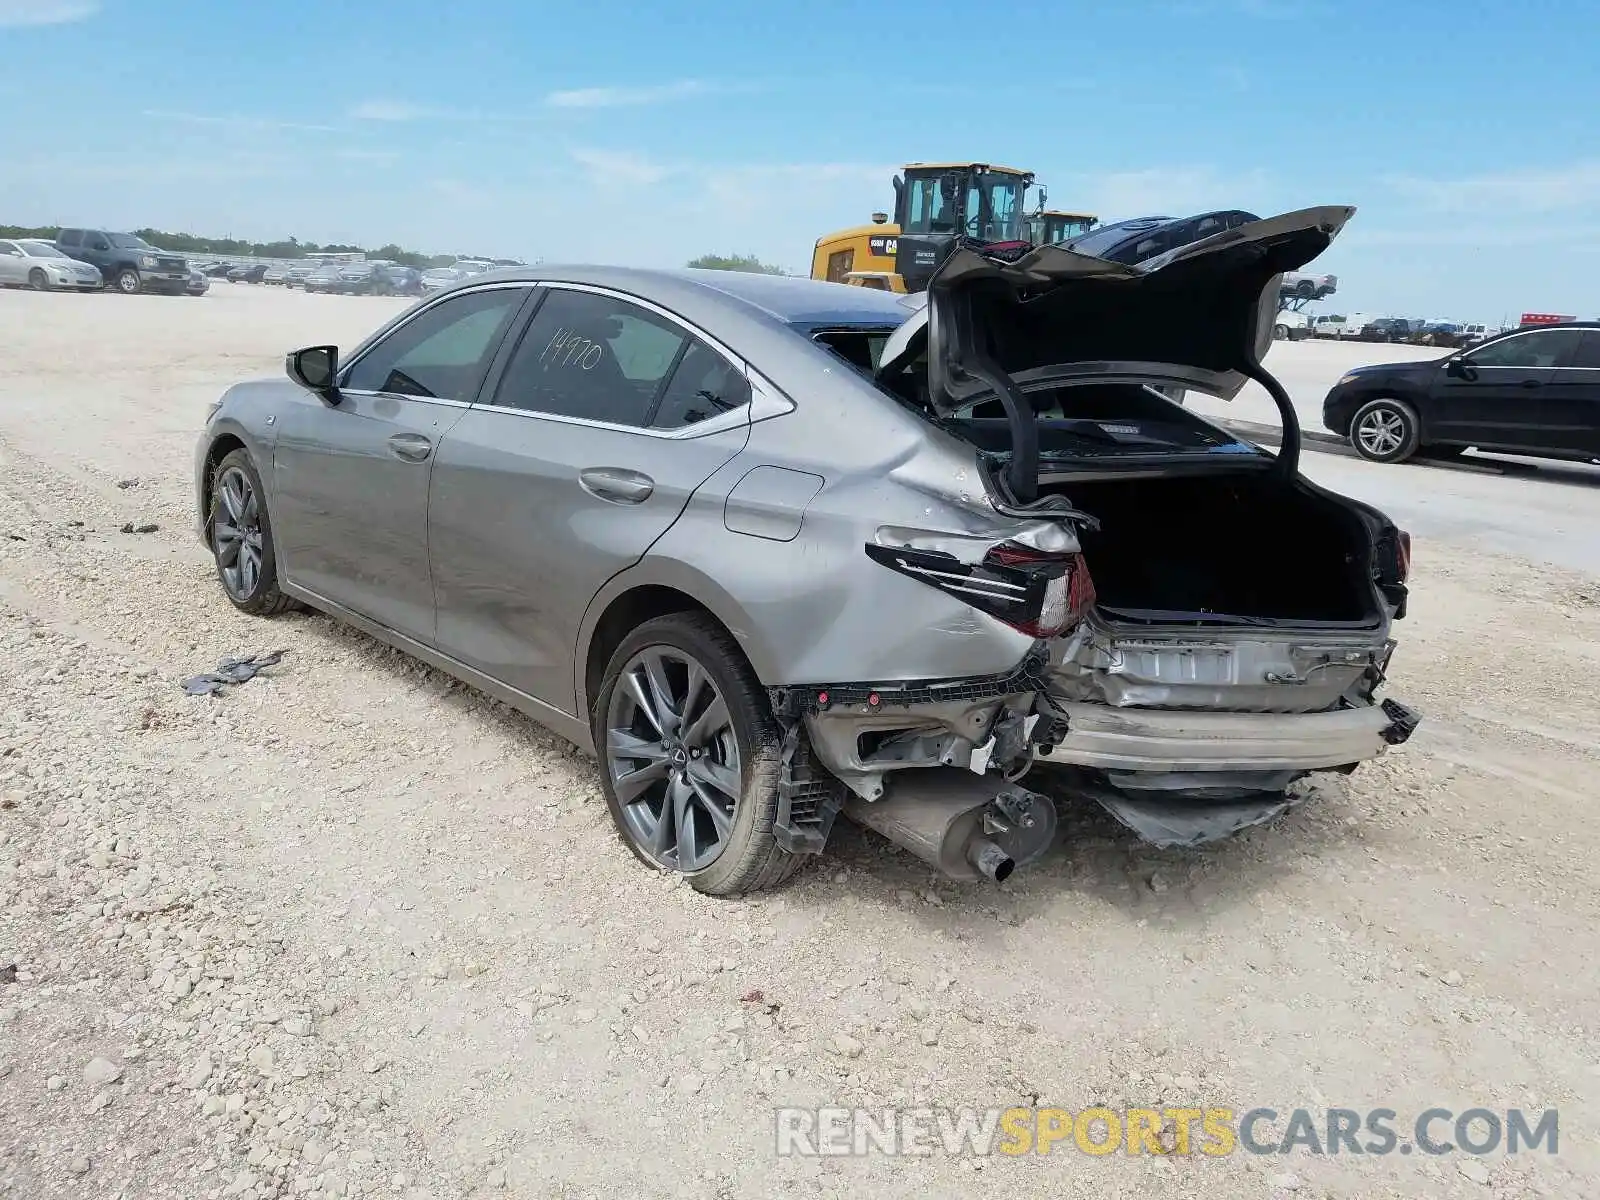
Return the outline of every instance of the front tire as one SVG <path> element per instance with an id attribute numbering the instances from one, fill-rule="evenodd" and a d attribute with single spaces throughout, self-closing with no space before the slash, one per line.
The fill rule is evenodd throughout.
<path id="1" fill-rule="evenodd" d="M 260 477 L 247 451 L 237 448 L 219 461 L 212 478 L 207 528 L 219 580 L 229 601 L 239 610 L 257 616 L 276 615 L 294 606 L 294 601 L 279 589 L 274 540 Z"/>
<path id="2" fill-rule="evenodd" d="M 1288 326 L 1283 324 L 1276 324 L 1273 328 L 1273 336 L 1274 340 L 1279 341 L 1288 340 L 1290 331 Z"/>
<path id="3" fill-rule="evenodd" d="M 126 295 L 138 294 L 142 289 L 142 283 L 138 272 L 131 268 L 124 268 L 115 275 L 114 284 L 119 293 Z"/>
<path id="4" fill-rule="evenodd" d="M 622 840 L 647 866 L 683 874 L 696 891 L 728 898 L 773 887 L 793 874 L 804 861 L 780 848 L 773 833 L 781 760 L 781 736 L 765 694 L 734 640 L 703 613 L 677 613 L 647 621 L 627 636 L 613 654 L 592 709 L 592 726 L 608 808 Z"/>
<path id="5" fill-rule="evenodd" d="M 1350 442 L 1359 455 L 1370 461 L 1382 463 L 1398 463 L 1411 457 L 1417 452 L 1420 441 L 1420 423 L 1416 411 L 1408 404 L 1398 399 L 1383 397 L 1368 402 L 1355 412 L 1350 425 Z"/>
<path id="6" fill-rule="evenodd" d="M 29 285 L 33 290 L 42 291 L 49 290 L 48 278 L 42 269 L 36 268 L 31 270 L 28 276 Z"/>

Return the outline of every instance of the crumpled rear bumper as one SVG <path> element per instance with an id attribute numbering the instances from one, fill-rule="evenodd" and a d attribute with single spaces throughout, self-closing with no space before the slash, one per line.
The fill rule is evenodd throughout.
<path id="1" fill-rule="evenodd" d="M 1349 766 L 1377 757 L 1391 745 L 1406 740 L 1416 723 L 1416 716 L 1396 702 L 1316 713 L 1208 712 L 1125 708 L 1057 701 L 1056 706 L 1066 718 L 1066 730 L 1053 744 L 1035 745 L 1035 761 L 1079 766 L 1114 772 L 1303 772 Z"/>

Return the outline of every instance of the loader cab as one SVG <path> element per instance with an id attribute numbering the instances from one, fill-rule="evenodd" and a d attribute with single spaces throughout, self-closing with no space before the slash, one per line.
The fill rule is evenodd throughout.
<path id="1" fill-rule="evenodd" d="M 1098 217 L 1092 214 L 1068 212 L 1057 210 L 1046 210 L 1032 215 L 1028 218 L 1027 240 L 1036 246 L 1058 244 L 1087 234 L 1098 226 Z"/>
<path id="2" fill-rule="evenodd" d="M 1027 189 L 1033 182 L 1033 174 L 1013 168 L 976 163 L 954 164 L 908 164 L 903 175 L 895 177 L 895 216 L 899 231 L 896 249 L 896 268 L 907 292 L 924 291 L 932 274 L 963 238 L 985 243 L 1021 241 L 1028 235 L 1024 202 Z"/>

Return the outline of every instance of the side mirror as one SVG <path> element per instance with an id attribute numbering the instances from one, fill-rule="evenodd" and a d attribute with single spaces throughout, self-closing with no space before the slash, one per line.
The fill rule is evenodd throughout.
<path id="1" fill-rule="evenodd" d="M 290 352 L 286 357 L 285 366 L 287 376 L 300 386 L 320 394 L 331 403 L 338 403 L 338 394 L 336 382 L 338 371 L 338 347 L 331 345 L 304 348 Z"/>
<path id="2" fill-rule="evenodd" d="M 1450 358 L 1445 365 L 1445 370 L 1447 375 L 1469 381 L 1476 379 L 1478 374 L 1477 370 L 1464 357 L 1456 356 Z"/>

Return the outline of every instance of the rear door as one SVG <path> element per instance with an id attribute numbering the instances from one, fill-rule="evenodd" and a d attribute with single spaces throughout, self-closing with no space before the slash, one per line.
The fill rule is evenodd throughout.
<path id="1" fill-rule="evenodd" d="M 1548 398 L 1552 422 L 1549 434 L 1550 448 L 1570 450 L 1600 458 L 1600 329 L 1584 330 L 1572 359 L 1564 366 L 1556 370 Z"/>
<path id="2" fill-rule="evenodd" d="M 469 666 L 565 713 L 575 711 L 574 656 L 579 625 L 593 597 L 610 578 L 633 563 L 672 525 L 702 482 L 742 450 L 748 438 L 750 388 L 744 364 L 698 330 L 632 296 L 575 285 L 551 285 L 484 402 L 470 409 L 440 443 L 431 480 L 430 539 L 440 649 Z"/>
<path id="3" fill-rule="evenodd" d="M 1456 443 L 1514 450 L 1552 449 L 1551 438 L 1559 436 L 1563 419 L 1553 398 L 1556 371 L 1572 360 L 1582 332 L 1568 328 L 1523 332 L 1490 343 L 1457 357 L 1454 371 L 1442 367 L 1435 378 L 1428 436 Z"/>
<path id="4" fill-rule="evenodd" d="M 509 285 L 475 289 L 424 307 L 366 348 L 340 373 L 340 403 L 332 406 L 308 391 L 280 415 L 274 457 L 273 531 L 283 569 L 291 582 L 424 644 L 434 643 L 434 601 L 427 556 L 429 479 L 439 441 L 468 409 L 504 336 L 530 295 L 530 287 Z"/>

